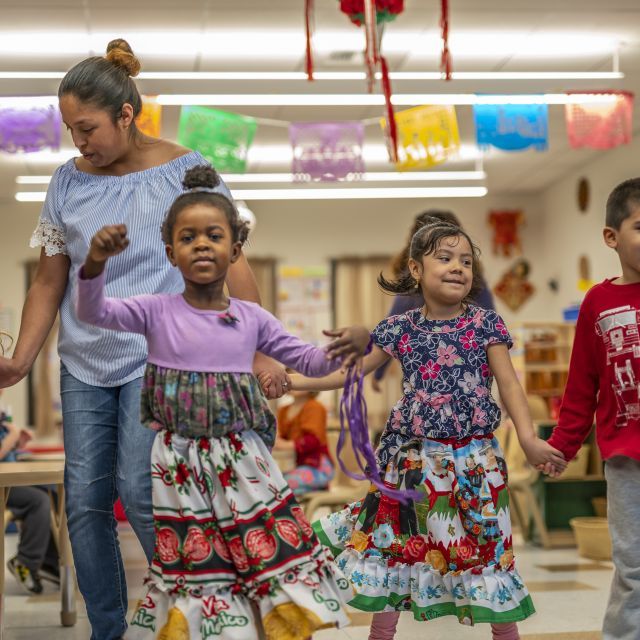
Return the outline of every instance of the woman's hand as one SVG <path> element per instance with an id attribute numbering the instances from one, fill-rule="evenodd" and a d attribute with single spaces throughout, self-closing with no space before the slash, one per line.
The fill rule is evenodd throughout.
<path id="1" fill-rule="evenodd" d="M 0 388 L 10 387 L 18 383 L 29 372 L 23 365 L 13 358 L 0 357 Z"/>
<path id="2" fill-rule="evenodd" d="M 547 442 L 536 436 L 535 436 L 520 443 L 529 463 L 537 469 L 552 477 L 557 477 L 565 470 L 567 463 L 562 452 L 554 448 Z"/>
<path id="3" fill-rule="evenodd" d="M 257 351 L 254 361 L 253 368 L 257 378 L 267 399 L 276 399 L 281 397 L 290 390 L 290 386 L 291 382 L 284 366 L 274 360 Z"/>
<path id="4" fill-rule="evenodd" d="M 125 250 L 129 244 L 126 225 L 122 224 L 105 226 L 93 236 L 87 257 L 84 264 L 83 273 L 84 277 L 90 279 L 96 277 L 101 274 L 104 269 L 104 265 L 109 258 L 119 254 Z"/>
<path id="5" fill-rule="evenodd" d="M 342 358 L 342 368 L 345 369 L 354 364 L 363 357 L 371 339 L 369 331 L 365 327 L 359 326 L 354 326 L 345 328 L 322 332 L 327 336 L 335 338 L 327 347 L 327 354 L 329 359 Z"/>

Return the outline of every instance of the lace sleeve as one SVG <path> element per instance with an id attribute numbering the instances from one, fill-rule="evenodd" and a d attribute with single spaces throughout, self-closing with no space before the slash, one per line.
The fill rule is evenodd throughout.
<path id="1" fill-rule="evenodd" d="M 40 247 L 44 247 L 46 256 L 53 256 L 60 253 L 68 255 L 64 231 L 50 222 L 46 220 L 41 219 L 30 240 L 30 248 Z"/>

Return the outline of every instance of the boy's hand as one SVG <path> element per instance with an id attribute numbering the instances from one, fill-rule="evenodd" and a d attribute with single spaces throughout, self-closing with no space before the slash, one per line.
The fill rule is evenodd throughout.
<path id="1" fill-rule="evenodd" d="M 522 448 L 526 456 L 529 463 L 536 468 L 553 477 L 559 476 L 567 466 L 567 462 L 561 452 L 553 447 L 547 442 L 536 436 L 521 443 Z"/>
<path id="2" fill-rule="evenodd" d="M 365 353 L 370 341 L 370 333 L 365 327 L 359 326 L 350 327 L 329 331 L 322 331 L 325 335 L 336 338 L 327 346 L 327 355 L 330 360 L 341 357 L 343 358 L 342 365 L 342 369 L 345 369 L 356 363 Z"/>

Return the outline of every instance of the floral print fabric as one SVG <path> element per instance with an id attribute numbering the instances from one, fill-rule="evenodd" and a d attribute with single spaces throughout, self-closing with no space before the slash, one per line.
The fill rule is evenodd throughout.
<path id="1" fill-rule="evenodd" d="M 363 500 L 313 524 L 320 540 L 335 554 L 338 567 L 353 585 L 357 595 L 349 602 L 353 607 L 368 611 L 412 611 L 415 619 L 424 620 L 454 614 L 462 624 L 512 622 L 524 619 L 534 612 L 532 601 L 514 565 L 505 464 L 496 438 L 486 436 L 445 443 L 429 440 L 412 440 L 395 453 L 384 470 L 383 479 L 388 486 L 398 489 L 413 489 L 423 494 L 424 498 L 403 504 L 381 494 L 374 486 Z"/>
<path id="2" fill-rule="evenodd" d="M 490 344 L 505 343 L 510 347 L 512 342 L 504 323 L 497 313 L 470 305 L 462 315 L 451 320 L 435 321 L 425 319 L 421 309 L 411 310 L 401 315 L 389 317 L 377 325 L 372 334 L 374 343 L 400 362 L 403 373 L 403 396 L 392 409 L 377 455 L 380 466 L 385 467 L 394 451 L 412 438 L 459 439 L 474 435 L 486 435 L 492 433 L 500 421 L 500 410 L 490 394 L 493 377 L 489 367 L 486 350 Z"/>
<path id="3" fill-rule="evenodd" d="M 184 438 L 168 431 L 160 431 L 156 437 L 152 453 L 153 504 L 156 547 L 153 561 L 146 580 L 147 592 L 138 604 L 126 636 L 127 640 L 156 640 L 167 638 L 190 640 L 255 640 L 261 625 L 268 640 L 305 640 L 319 627 L 349 624 L 342 604 L 351 594 L 351 588 L 318 540 L 263 441 L 254 432 L 230 433 L 223 437 Z"/>
<path id="4" fill-rule="evenodd" d="M 270 449 L 275 441 L 276 422 L 255 376 L 247 373 L 200 373 L 168 368 L 148 363 L 145 371 L 141 403 L 141 413 L 142 423 L 155 430 L 164 429 L 188 438 L 219 437 L 231 432 L 236 432 L 246 429 L 248 424 L 262 439 Z"/>

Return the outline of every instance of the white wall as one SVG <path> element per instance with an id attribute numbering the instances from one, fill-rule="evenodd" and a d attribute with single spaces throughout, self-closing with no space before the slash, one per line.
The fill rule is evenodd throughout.
<path id="1" fill-rule="evenodd" d="M 533 257 L 542 243 L 542 212 L 536 195 L 510 195 L 512 196 L 441 200 L 396 200 L 295 202 L 291 201 L 250 203 L 259 220 L 248 251 L 248 256 L 274 256 L 283 264 L 298 264 L 307 265 L 322 264 L 331 258 L 343 256 L 390 255 L 396 253 L 405 242 L 415 214 L 429 208 L 449 209 L 455 212 L 482 252 L 482 259 L 487 279 L 491 285 L 495 284 L 515 259 L 492 255 L 491 246 L 492 231 L 487 222 L 487 214 L 490 209 L 507 208 L 522 208 L 528 220 L 522 231 L 525 257 Z M 545 304 L 539 304 L 538 296 L 534 296 L 516 315 L 498 301 L 498 307 L 508 321 L 524 317 L 546 318 Z M 538 290 L 544 286 L 543 273 L 532 260 L 531 280 Z"/>
<path id="2" fill-rule="evenodd" d="M 563 308 L 583 297 L 577 288 L 579 256 L 584 253 L 591 257 L 593 279 L 598 280 L 620 273 L 616 255 L 603 244 L 600 233 L 604 223 L 604 204 L 611 189 L 622 180 L 640 174 L 637 158 L 640 142 L 602 154 L 598 160 L 565 177 L 541 194 L 525 194 L 474 199 L 430 200 L 385 200 L 297 202 L 293 201 L 249 203 L 259 220 L 248 255 L 276 257 L 281 264 L 319 265 L 334 257 L 353 255 L 393 254 L 403 245 L 414 214 L 431 207 L 453 210 L 482 250 L 485 272 L 490 285 L 494 285 L 515 259 L 492 255 L 491 230 L 487 223 L 487 211 L 496 208 L 520 208 L 526 213 L 527 223 L 522 229 L 524 255 L 533 267 L 530 277 L 537 293 L 515 314 L 498 301 L 498 309 L 509 323 L 521 320 L 561 320 Z M 0 259 L 0 305 L 12 309 L 14 318 L 13 332 L 17 333 L 25 286 L 24 261 L 38 258 L 38 250 L 28 249 L 28 240 L 38 218 L 39 205 L 0 199 L 0 228 L 2 232 Z M 26 419 L 26 382 L 4 392 L 3 403 L 12 405 L 16 420 L 22 424 Z M 586 214 L 579 213 L 576 201 L 577 180 L 584 175 L 591 182 L 591 203 Z M 551 292 L 547 285 L 549 278 L 556 278 L 561 286 L 557 293 Z"/>
<path id="3" fill-rule="evenodd" d="M 626 179 L 640 176 L 640 140 L 633 143 L 601 154 L 597 160 L 565 176 L 541 195 L 543 238 L 540 248 L 540 267 L 544 278 L 557 278 L 561 287 L 556 295 L 547 291 L 539 300 L 550 315 L 559 316 L 562 308 L 573 302 L 579 302 L 585 294 L 577 289 L 579 256 L 588 255 L 591 263 L 591 278 L 596 282 L 621 274 L 617 254 L 605 245 L 602 238 L 605 216 L 605 206 L 608 195 L 615 186 Z M 589 181 L 591 194 L 589 208 L 583 213 L 579 211 L 576 198 L 578 181 L 583 176 Z"/>
<path id="4" fill-rule="evenodd" d="M 2 199 L 0 205 L 0 305 L 11 310 L 13 318 L 12 327 L 0 327 L 10 331 L 16 338 L 20 323 L 20 316 L 25 293 L 26 281 L 25 262 L 31 259 L 37 259 L 40 251 L 28 248 L 31 234 L 37 223 L 39 212 L 39 205 L 18 203 L 14 200 Z M 10 406 L 18 424 L 25 424 L 27 415 L 27 386 L 25 381 L 15 387 L 4 390 L 1 402 L 3 406 Z"/>

